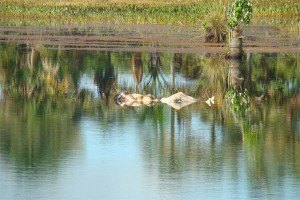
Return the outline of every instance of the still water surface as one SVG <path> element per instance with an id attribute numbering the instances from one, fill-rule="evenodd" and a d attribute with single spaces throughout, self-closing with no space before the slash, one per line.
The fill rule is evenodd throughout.
<path id="1" fill-rule="evenodd" d="M 37 46 L 29 47 L 21 44 L 3 43 L 0 47 L 0 187 L 1 199 L 253 199 L 297 199 L 300 195 L 300 98 L 299 94 L 300 78 L 300 62 L 299 53 L 250 53 L 237 65 L 226 60 L 220 55 L 143 52 L 122 52 L 63 50 Z M 199 99 L 196 103 L 179 110 L 160 104 L 149 107 L 122 108 L 114 104 L 113 97 L 116 92 L 124 89 L 145 94 L 150 93 L 160 97 L 167 96 L 177 91 L 182 91 Z M 242 106 L 235 107 L 225 102 L 224 97 L 228 91 L 249 92 L 250 106 L 246 108 Z M 210 107 L 203 102 L 213 94 L 216 98 L 216 104 Z"/>

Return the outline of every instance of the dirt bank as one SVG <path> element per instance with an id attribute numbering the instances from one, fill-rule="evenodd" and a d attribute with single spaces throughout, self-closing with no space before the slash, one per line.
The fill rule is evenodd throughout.
<path id="1" fill-rule="evenodd" d="M 69 49 L 90 50 L 127 51 L 145 51 L 149 52 L 156 51 L 162 51 L 186 53 L 227 53 L 227 43 L 213 44 L 204 42 L 204 37 L 200 28 L 187 26 L 170 26 L 148 25 L 126 25 L 98 24 L 100 25 L 76 26 L 44 27 L 22 26 L 0 26 L 0 43 L 10 43 L 8 42 L 23 44 L 27 47 L 38 45 L 42 45 L 51 48 Z M 244 52 L 266 52 L 270 53 L 281 52 L 300 52 L 300 33 L 283 33 L 277 28 L 270 26 L 253 26 L 245 27 L 244 34 Z"/>

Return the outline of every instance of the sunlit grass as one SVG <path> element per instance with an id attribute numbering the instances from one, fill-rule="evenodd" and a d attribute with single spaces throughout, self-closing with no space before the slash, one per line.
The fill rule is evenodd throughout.
<path id="1" fill-rule="evenodd" d="M 209 16 L 211 12 L 225 13 L 226 8 L 228 1 L 224 0 L 211 1 L 207 0 L 173 0 L 169 1 L 159 0 L 154 1 L 152 0 L 108 0 L 104 1 L 88 0 L 47 0 L 43 1 L 35 0 L 2 0 L 0 4 L 0 11 L 3 18 L 16 18 L 20 20 L 31 20 L 45 22 L 55 21 L 59 22 L 103 22 L 124 23 L 147 24 L 200 24 L 204 17 Z M 254 17 L 258 18 L 266 16 L 299 16 L 300 10 L 300 2 L 291 0 L 254 0 Z"/>

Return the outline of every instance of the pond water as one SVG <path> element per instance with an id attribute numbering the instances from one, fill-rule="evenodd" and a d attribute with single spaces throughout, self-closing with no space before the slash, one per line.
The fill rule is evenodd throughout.
<path id="1" fill-rule="evenodd" d="M 167 51 L 132 51 L 84 50 L 26 42 L 1 41 L 0 48 L 0 187 L 1 199 L 203 199 L 262 199 L 297 199 L 300 195 L 300 59 L 299 52 L 287 52 L 269 53 L 247 52 L 242 61 L 227 61 L 222 54 L 190 53 Z M 114 104 L 113 98 L 117 91 L 124 90 L 145 94 L 150 93 L 160 98 L 168 96 L 178 91 L 182 91 L 198 99 L 198 102 L 177 110 L 165 104 L 156 104 L 152 106 L 122 107 Z M 210 107 L 205 102 L 210 96 L 215 96 L 215 103 Z M 243 100 L 227 94 L 244 95 Z"/>

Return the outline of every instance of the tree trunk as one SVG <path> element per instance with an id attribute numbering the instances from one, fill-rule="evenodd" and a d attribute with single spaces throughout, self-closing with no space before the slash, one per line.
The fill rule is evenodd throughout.
<path id="1" fill-rule="evenodd" d="M 242 39 L 241 30 L 237 29 L 232 29 L 231 31 L 231 35 L 229 47 L 230 47 L 229 57 L 232 58 L 241 58 L 243 53 L 243 48 L 242 50 L 243 43 Z"/>

